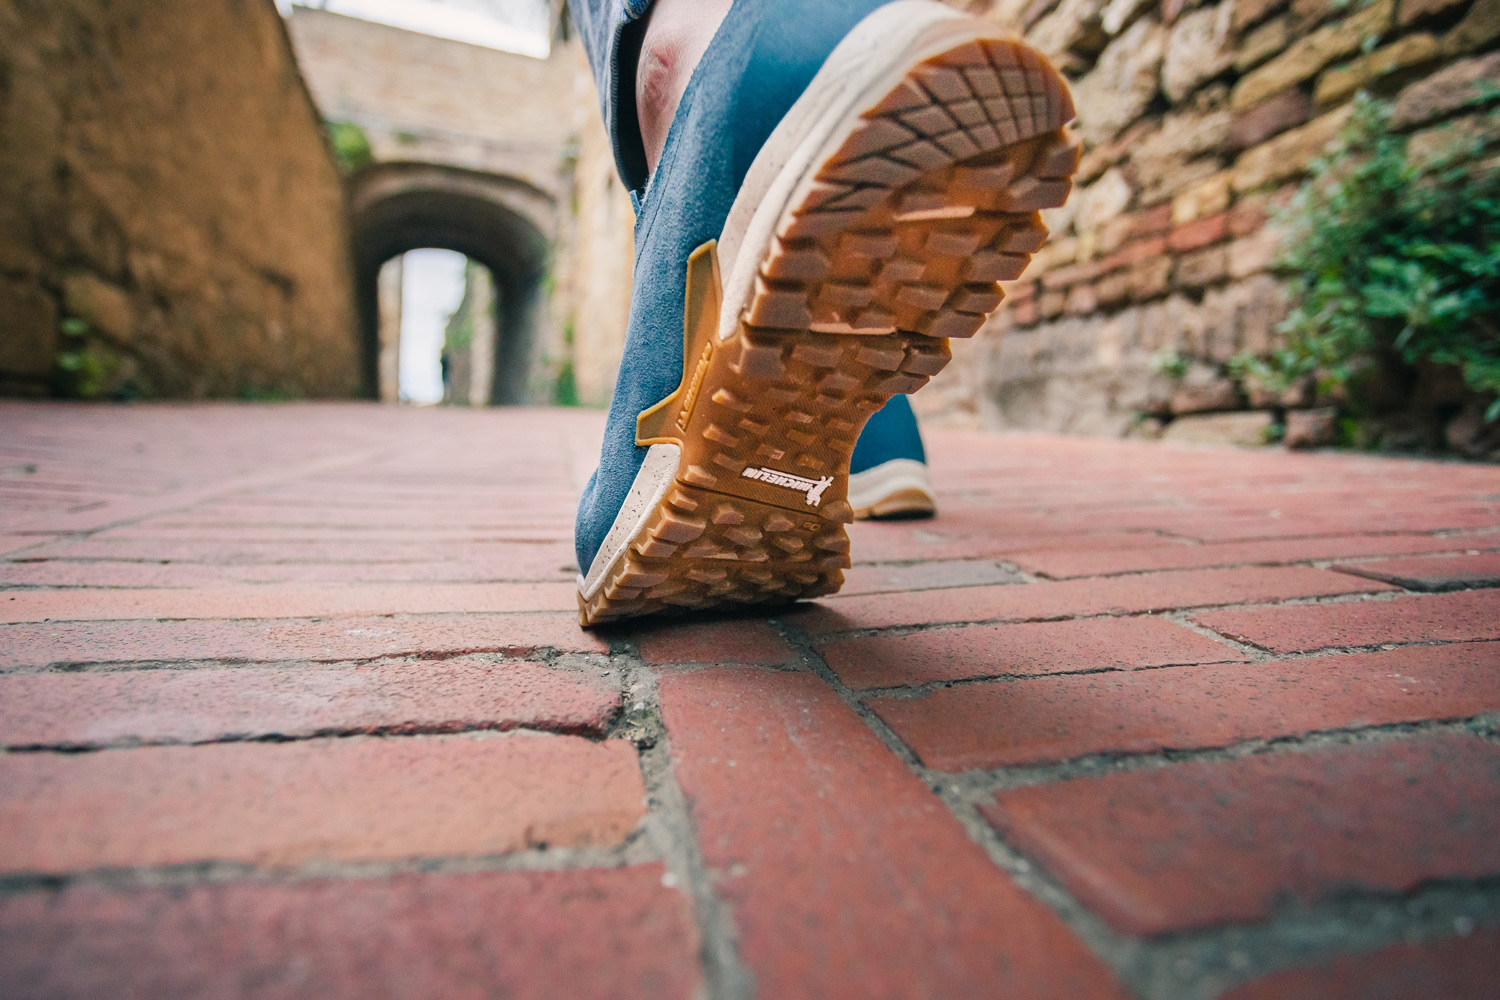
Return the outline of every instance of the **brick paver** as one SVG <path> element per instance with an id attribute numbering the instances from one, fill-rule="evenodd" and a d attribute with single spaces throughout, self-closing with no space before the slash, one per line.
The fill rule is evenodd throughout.
<path id="1" fill-rule="evenodd" d="M 0 872 L 60 873 L 76 869 L 168 865 L 219 859 L 277 866 L 324 860 L 373 860 L 498 854 L 543 845 L 616 844 L 634 828 L 642 813 L 642 785 L 632 749 L 623 741 L 592 742 L 578 737 L 513 733 L 380 739 L 365 737 L 275 744 L 233 743 L 196 747 L 149 747 L 81 755 L 19 754 L 0 759 L 0 840 L 9 846 L 0 859 Z"/>
<path id="2" fill-rule="evenodd" d="M 1435 557 L 1383 560 L 1338 567 L 1344 571 L 1396 584 L 1413 590 L 1446 590 L 1478 586 L 1494 586 L 1500 583 L 1500 552 L 1469 551 L 1466 545 L 1464 553 L 1447 557 Z"/>
<path id="3" fill-rule="evenodd" d="M 0 407 L 0 998 L 175 997 L 938 997 L 1338 998 L 1489 997 L 1500 911 L 1500 468 L 1352 455 L 1193 448 L 1091 439 L 934 430 L 928 441 L 942 511 L 936 520 L 855 524 L 846 591 L 814 606 L 581 631 L 573 605 L 572 504 L 598 450 L 601 416 L 580 411 L 405 409 L 359 405 Z"/>
<path id="4" fill-rule="evenodd" d="M 1500 589 L 1442 595 L 1399 597 L 1388 602 L 1353 602 L 1207 612 L 1193 616 L 1198 623 L 1227 636 L 1279 653 L 1398 643 L 1500 639 Z"/>
<path id="5" fill-rule="evenodd" d="M 1486 1000 L 1496 995 L 1496 955 L 1500 955 L 1500 929 L 1493 928 L 1458 937 L 1418 943 L 1402 943 L 1368 954 L 1345 956 L 1314 967 L 1284 971 L 1247 984 L 1225 995 L 1225 1000 Z"/>
<path id="6" fill-rule="evenodd" d="M 1014 844 L 1049 867 L 1076 894 L 1123 931 L 1148 934 L 1264 917 L 1287 896 L 1309 901 L 1354 890 L 1403 892 L 1429 880 L 1500 875 L 1500 746 L 1472 736 L 1426 735 L 1398 744 L 1371 743 L 1226 761 L 1207 761 L 1006 791 L 982 811 Z"/>
<path id="7" fill-rule="evenodd" d="M 1216 664 L 1025 679 L 945 688 L 917 698 L 879 698 L 869 704 L 928 766 L 947 771 L 1041 763 L 1096 753 L 1137 754 L 1170 749 L 1200 749 L 1332 729 L 1480 715 L 1500 704 L 1500 643 L 1478 643 L 1304 659 L 1254 665 Z"/>
<path id="8" fill-rule="evenodd" d="M 1235 648 L 1200 635 L 1172 622 L 1155 618 L 1101 618 L 1070 621 L 963 627 L 895 636 L 880 635 L 824 642 L 817 647 L 829 666 L 851 688 L 860 689 L 914 685 L 1000 675 L 1034 675 L 1243 660 L 1247 657 Z"/>
<path id="9" fill-rule="evenodd" d="M 10 1000 L 94 1000 L 102 996 L 162 997 L 322 998 L 416 1000 L 488 996 L 549 1000 L 567 996 L 691 1000 L 701 980 L 689 904 L 680 892 L 662 887 L 663 868 L 655 864 L 618 870 L 411 875 L 382 880 L 319 880 L 279 885 L 239 884 L 110 892 L 87 888 L 0 899 L 0 964 L 7 972 L 0 993 Z"/>
<path id="10" fill-rule="evenodd" d="M 439 660 L 366 664 L 347 669 L 234 668 L 0 675 L 0 745 L 11 747 L 90 747 L 131 743 L 181 743 L 373 733 L 407 734 L 526 728 L 603 737 L 622 702 L 618 683 L 591 672 L 561 670 L 523 661 L 498 662 L 477 656 Z"/>

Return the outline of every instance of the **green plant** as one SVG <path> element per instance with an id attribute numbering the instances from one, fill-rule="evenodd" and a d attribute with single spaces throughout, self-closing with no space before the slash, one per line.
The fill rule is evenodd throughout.
<path id="1" fill-rule="evenodd" d="M 367 135 L 356 123 L 328 121 L 326 127 L 336 161 L 341 171 L 346 174 L 353 173 L 373 163 L 373 151 Z"/>
<path id="2" fill-rule="evenodd" d="M 554 385 L 553 402 L 559 406 L 575 407 L 580 405 L 580 399 L 578 394 L 574 367 L 572 361 L 568 359 L 563 361 L 559 367 Z"/>
<path id="3" fill-rule="evenodd" d="M 1500 170 L 1472 163 L 1479 150 L 1476 143 L 1462 143 L 1423 163 L 1408 157 L 1405 140 L 1389 129 L 1389 105 L 1361 96 L 1336 152 L 1315 163 L 1311 177 L 1280 220 L 1289 235 L 1281 263 L 1293 278 L 1294 307 L 1279 329 L 1286 335 L 1286 347 L 1265 356 L 1236 358 L 1233 366 L 1238 376 L 1281 387 L 1316 371 L 1327 388 L 1347 383 L 1359 358 L 1389 352 L 1410 365 L 1422 360 L 1457 366 L 1471 390 L 1500 394 Z M 1487 419 L 1500 418 L 1499 398 L 1488 410 Z"/>
<path id="4" fill-rule="evenodd" d="M 1172 380 L 1180 380 L 1185 377 L 1189 369 L 1190 361 L 1173 348 L 1162 348 L 1152 355 L 1149 362 L 1152 370 Z"/>

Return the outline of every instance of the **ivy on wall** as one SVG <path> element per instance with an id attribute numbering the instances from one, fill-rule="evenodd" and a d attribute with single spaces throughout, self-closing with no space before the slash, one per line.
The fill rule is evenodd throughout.
<path id="1" fill-rule="evenodd" d="M 1406 140 L 1390 131 L 1390 108 L 1383 102 L 1361 97 L 1337 150 L 1314 165 L 1311 177 L 1280 221 L 1288 234 L 1281 264 L 1292 280 L 1295 305 L 1281 327 L 1286 345 L 1268 356 L 1238 358 L 1230 368 L 1263 384 L 1285 386 L 1316 372 L 1326 390 L 1344 388 L 1362 360 L 1374 355 L 1396 356 L 1408 364 L 1427 362 L 1458 367 L 1471 390 L 1496 396 L 1485 419 L 1500 420 L 1500 164 L 1479 162 L 1480 142 L 1460 143 L 1429 159 L 1409 156 Z"/>

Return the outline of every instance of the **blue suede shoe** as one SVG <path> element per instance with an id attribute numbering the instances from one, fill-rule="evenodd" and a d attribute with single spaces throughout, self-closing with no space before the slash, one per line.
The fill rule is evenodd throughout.
<path id="1" fill-rule="evenodd" d="M 637 217 L 635 273 L 627 340 L 598 470 L 584 493 L 576 528 L 581 613 L 584 624 L 661 611 L 789 600 L 835 592 L 850 561 L 844 524 L 854 519 L 849 465 L 862 427 L 896 394 L 915 392 L 949 361 L 947 338 L 972 336 L 1003 297 L 997 282 L 1016 278 L 1047 236 L 1037 210 L 1064 202 L 1080 151 L 1062 127 L 1074 114 L 1064 83 L 1044 58 L 994 26 L 928 0 L 807 0 L 790 16 L 783 0 L 736 0 L 690 81 Z"/>
<path id="2" fill-rule="evenodd" d="M 932 517 L 936 511 L 935 499 L 922 442 L 914 414 L 905 396 L 897 395 L 867 422 L 858 439 L 850 463 L 848 499 L 856 520 L 871 519 Z"/>

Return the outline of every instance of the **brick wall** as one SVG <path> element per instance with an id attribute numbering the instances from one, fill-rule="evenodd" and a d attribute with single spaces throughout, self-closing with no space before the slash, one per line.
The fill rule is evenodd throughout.
<path id="1" fill-rule="evenodd" d="M 960 359 L 916 401 L 920 410 L 952 420 L 991 425 L 1114 434 L 1162 431 L 1161 419 L 1136 424 L 1141 413 L 1162 415 L 1168 436 L 1254 440 L 1282 409 L 1317 403 L 1309 392 L 1298 398 L 1250 398 L 1223 377 L 1223 363 L 1238 352 L 1269 349 L 1286 308 L 1286 289 L 1271 272 L 1278 236 L 1267 224 L 1267 213 L 1286 200 L 1347 118 L 1352 98 L 1361 88 L 1396 101 L 1396 123 L 1430 149 L 1455 129 L 1473 129 L 1474 80 L 1500 78 L 1500 2 L 1490 0 L 1225 0 L 1217 4 L 1170 0 L 981 0 L 967 5 L 1018 29 L 1063 67 L 1072 82 L 1086 151 L 1074 196 L 1065 207 L 1047 214 L 1054 239 L 1009 293 L 1009 302 L 974 342 L 955 345 Z M 1176 381 L 1155 373 L 1150 359 L 1160 352 L 1181 357 L 1188 374 Z M 1236 416 L 1197 416 L 1232 409 Z"/>
<path id="2" fill-rule="evenodd" d="M 46 3 L 0 0 L 0 392 L 41 395 L 56 386 L 90 395 L 139 394 L 169 397 L 220 397 L 267 393 L 339 397 L 356 391 L 360 377 L 348 267 L 348 235 L 341 184 L 291 55 L 280 17 L 271 1 L 56 0 Z"/>

